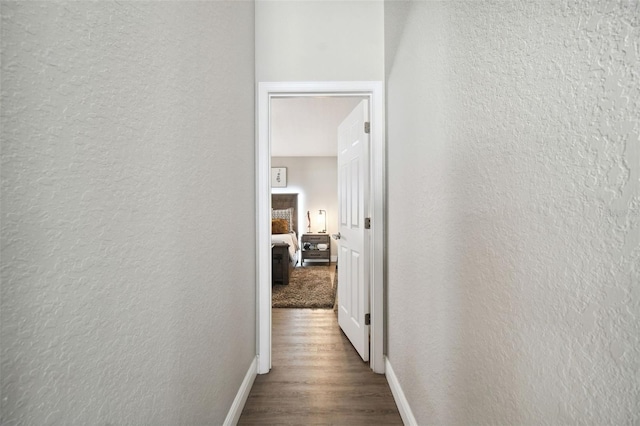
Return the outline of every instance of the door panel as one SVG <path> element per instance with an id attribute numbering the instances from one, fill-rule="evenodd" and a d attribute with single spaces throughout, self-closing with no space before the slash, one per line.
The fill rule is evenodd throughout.
<path id="1" fill-rule="evenodd" d="M 369 360 L 369 326 L 365 324 L 365 316 L 369 311 L 368 250 L 368 236 L 364 228 L 364 218 L 368 211 L 367 201 L 369 172 L 368 168 L 369 138 L 364 129 L 364 124 L 368 119 L 368 101 L 364 100 L 349 115 L 338 128 L 338 183 L 340 210 L 339 229 L 341 235 L 338 262 L 338 323 L 365 362 Z"/>

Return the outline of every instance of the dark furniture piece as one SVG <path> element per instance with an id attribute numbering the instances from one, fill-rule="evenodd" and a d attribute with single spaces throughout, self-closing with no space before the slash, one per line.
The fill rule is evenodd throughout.
<path id="1" fill-rule="evenodd" d="M 291 266 L 289 259 L 289 254 L 288 250 L 289 244 L 285 243 L 274 243 L 272 246 L 272 285 L 276 284 L 289 285 L 289 270 Z"/>
<path id="2" fill-rule="evenodd" d="M 292 258 L 289 253 L 289 244 L 280 242 L 272 242 L 272 283 L 283 284 L 288 285 L 290 273 L 299 261 L 298 249 Z M 295 233 L 293 237 L 295 241 L 294 247 L 298 246 L 297 237 L 298 239 L 298 225 L 297 221 L 298 211 L 298 193 L 288 193 L 284 194 L 271 194 L 272 210 L 293 209 L 292 220 L 292 229 Z"/>
<path id="3" fill-rule="evenodd" d="M 296 233 L 296 235 L 300 236 L 298 229 L 298 193 L 288 193 L 284 194 L 271 194 L 272 209 L 282 209 L 293 208 L 294 210 L 292 228 Z"/>
<path id="4" fill-rule="evenodd" d="M 330 262 L 330 238 L 329 234 L 303 234 L 301 241 L 302 245 L 301 252 L 301 263 L 303 263 L 307 260 L 320 260 Z M 326 250 L 319 250 L 317 247 L 318 244 L 326 244 L 327 248 Z"/>

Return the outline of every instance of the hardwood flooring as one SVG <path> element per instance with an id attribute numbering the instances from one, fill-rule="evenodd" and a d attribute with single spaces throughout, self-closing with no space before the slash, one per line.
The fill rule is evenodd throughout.
<path id="1" fill-rule="evenodd" d="M 338 326 L 336 313 L 332 310 L 314 309 L 273 309 L 272 344 L 272 370 L 269 374 L 257 376 L 239 421 L 239 425 L 402 425 L 402 421 L 385 377 L 372 372 L 362 360 Z"/>

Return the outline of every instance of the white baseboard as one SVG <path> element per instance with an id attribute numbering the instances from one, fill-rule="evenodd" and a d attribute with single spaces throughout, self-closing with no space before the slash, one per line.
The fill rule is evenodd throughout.
<path id="1" fill-rule="evenodd" d="M 416 426 L 418 425 L 403 391 L 391 365 L 387 357 L 385 357 L 385 374 L 397 406 L 404 424 L 408 426 Z"/>
<path id="2" fill-rule="evenodd" d="M 237 424 L 248 397 L 254 381 L 257 375 L 257 368 L 258 362 L 256 356 L 250 366 L 239 389 L 223 424 L 225 426 L 233 426 Z"/>

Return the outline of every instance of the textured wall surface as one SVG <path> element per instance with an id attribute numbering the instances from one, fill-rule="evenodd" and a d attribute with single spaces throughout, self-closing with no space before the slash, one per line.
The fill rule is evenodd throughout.
<path id="1" fill-rule="evenodd" d="M 251 243 L 254 239 L 254 5 L 250 2 L 101 2 L 2 2 L 1 137 L 2 142 L 1 247 L 1 424 L 139 424 L 172 425 L 221 424 L 255 355 L 255 258 Z"/>
<path id="2" fill-rule="evenodd" d="M 639 424 L 640 416 L 640 8 L 638 1 L 603 1 L 555 2 L 527 1 L 385 2 L 386 62 L 388 74 L 388 229 L 389 358 L 419 424 Z"/>
<path id="3" fill-rule="evenodd" d="M 383 59 L 384 61 L 383 2 L 375 0 L 344 1 L 324 0 L 256 0 L 256 81 L 349 81 L 383 80 L 384 76 Z"/>

